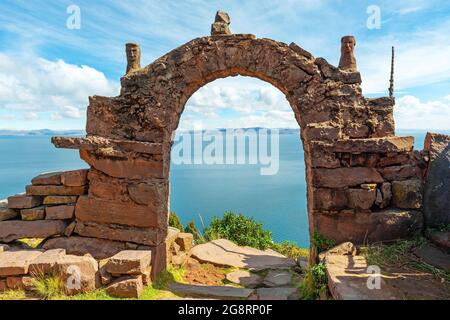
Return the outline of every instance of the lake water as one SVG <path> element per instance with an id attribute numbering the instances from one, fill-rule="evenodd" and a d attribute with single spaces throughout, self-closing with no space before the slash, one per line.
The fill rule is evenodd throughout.
<path id="1" fill-rule="evenodd" d="M 171 211 L 176 211 L 185 225 L 189 220 L 194 220 L 199 228 L 202 229 L 202 222 L 207 225 L 213 216 L 220 216 L 228 210 L 254 217 L 258 221 L 262 222 L 266 228 L 271 230 L 276 241 L 291 240 L 304 247 L 309 245 L 306 199 L 305 172 L 301 143 L 298 134 L 281 134 L 280 139 L 280 162 L 278 175 L 260 176 L 260 167 L 253 165 L 171 165 Z M 30 183 L 31 178 L 42 172 L 83 168 L 88 167 L 79 157 L 77 150 L 56 149 L 50 142 L 50 136 L 33 136 L 31 137 L 0 137 L 0 200 L 16 193 L 24 192 L 24 186 Z M 397 135 L 413 135 L 416 139 L 416 149 L 422 149 L 425 132 L 398 130 Z"/>

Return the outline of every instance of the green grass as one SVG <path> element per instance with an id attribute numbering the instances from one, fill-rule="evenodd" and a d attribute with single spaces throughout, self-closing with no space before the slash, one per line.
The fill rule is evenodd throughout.
<path id="1" fill-rule="evenodd" d="M 286 256 L 291 258 L 296 259 L 300 257 L 304 257 L 308 258 L 309 256 L 309 248 L 302 248 L 298 247 L 295 243 L 292 243 L 288 241 L 285 241 L 281 243 L 276 243 L 272 245 L 271 249 Z"/>
<path id="2" fill-rule="evenodd" d="M 412 240 L 402 240 L 390 245 L 375 245 L 361 248 L 361 252 L 366 258 L 369 265 L 373 265 L 393 267 L 409 268 L 413 270 L 424 272 L 431 274 L 440 280 L 442 279 L 445 281 L 450 282 L 450 273 L 423 262 L 412 253 L 413 249 L 426 243 L 426 239 L 419 237 Z"/>

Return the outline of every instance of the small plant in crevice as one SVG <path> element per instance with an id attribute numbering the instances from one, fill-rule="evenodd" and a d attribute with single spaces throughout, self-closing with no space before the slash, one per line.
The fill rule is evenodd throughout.
<path id="1" fill-rule="evenodd" d="M 293 259 L 296 259 L 300 257 L 309 257 L 309 248 L 301 248 L 295 243 L 293 243 L 288 241 L 284 241 L 280 243 L 274 243 L 271 247 L 271 249 L 281 254 Z"/>
<path id="2" fill-rule="evenodd" d="M 328 292 L 327 284 L 328 282 L 325 263 L 321 262 L 310 268 L 306 274 L 303 282 L 300 286 L 300 292 L 302 299 L 307 300 L 316 300 L 320 298 Z"/>
<path id="3" fill-rule="evenodd" d="M 319 253 L 327 250 L 331 248 L 336 245 L 336 241 L 332 239 L 330 239 L 324 236 L 317 231 L 315 231 L 311 241 L 312 244 L 317 253 Z"/>

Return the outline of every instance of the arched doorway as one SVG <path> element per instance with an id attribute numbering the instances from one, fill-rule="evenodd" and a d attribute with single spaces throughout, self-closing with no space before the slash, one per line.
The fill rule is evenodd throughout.
<path id="1" fill-rule="evenodd" d="M 272 232 L 273 239 L 277 242 L 288 240 L 304 247 L 309 247 L 309 239 L 306 197 L 305 164 L 298 125 L 291 107 L 283 94 L 271 85 L 255 78 L 239 76 L 216 80 L 207 84 L 192 95 L 187 103 L 177 128 L 171 155 L 170 188 L 170 211 L 175 212 L 185 226 L 188 221 L 194 221 L 199 230 L 208 225 L 213 217 L 221 217 L 227 211 L 243 214 L 263 223 L 264 227 Z M 196 146 L 201 143 L 202 149 Z"/>
<path id="2" fill-rule="evenodd" d="M 421 229 L 421 212 L 412 210 L 396 211 L 390 197 L 391 182 L 420 176 L 420 170 L 412 157 L 413 137 L 394 137 L 393 109 L 394 98 L 365 99 L 360 88 L 361 78 L 359 72 L 342 70 L 331 65 L 324 58 L 317 58 L 293 43 L 289 45 L 268 39 L 259 39 L 252 35 L 221 35 L 194 39 L 163 56 L 144 68 L 137 66 L 121 79 L 121 95 L 111 98 L 94 96 L 90 98 L 85 139 L 69 138 L 53 138 L 54 144 L 59 147 L 80 149 L 80 155 L 91 167 L 90 194 L 79 198 L 76 208 L 76 231 L 79 235 L 131 242 L 150 246 L 154 252 L 152 273 L 157 274 L 166 264 L 164 243 L 168 228 L 170 154 L 172 139 L 187 101 L 200 88 L 216 79 L 239 75 L 257 78 L 273 85 L 284 94 L 292 109 L 299 127 L 304 149 L 309 231 L 311 238 L 318 233 L 337 242 L 352 241 L 356 243 L 403 238 Z M 108 199 L 102 193 L 92 194 L 98 184 L 108 188 Z"/>

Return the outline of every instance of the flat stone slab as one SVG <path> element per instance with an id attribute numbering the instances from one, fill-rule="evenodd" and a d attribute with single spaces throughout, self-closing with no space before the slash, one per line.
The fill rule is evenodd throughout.
<path id="1" fill-rule="evenodd" d="M 107 272 L 114 274 L 122 275 L 127 274 L 136 275 L 143 274 L 150 267 L 152 254 L 151 250 L 124 250 L 111 257 L 107 263 L 105 267 Z"/>
<path id="2" fill-rule="evenodd" d="M 126 244 L 123 242 L 112 241 L 108 240 L 93 238 L 72 236 L 70 237 L 61 237 L 53 238 L 48 240 L 43 244 L 42 248 L 46 250 L 55 249 L 66 249 L 67 254 L 76 255 L 84 255 L 88 253 L 92 255 L 96 259 L 102 259 L 109 258 L 122 251 L 126 249 Z"/>
<path id="3" fill-rule="evenodd" d="M 19 194 L 21 195 L 17 195 L 9 197 L 8 198 L 8 207 L 11 209 L 27 209 L 39 206 L 42 204 L 42 199 L 41 197 L 37 197 L 33 195 L 29 195 Z"/>
<path id="4" fill-rule="evenodd" d="M 28 209 L 23 209 L 20 211 L 22 220 L 27 221 L 45 220 L 45 206 L 39 206 L 39 207 Z"/>
<path id="5" fill-rule="evenodd" d="M 450 255 L 445 253 L 437 248 L 429 244 L 424 244 L 414 250 L 414 254 L 427 263 L 438 268 L 446 271 L 450 271 Z"/>
<path id="6" fill-rule="evenodd" d="M 227 280 L 233 283 L 241 285 L 247 288 L 254 288 L 261 284 L 262 280 L 261 276 L 258 275 L 254 273 L 252 273 L 246 270 L 238 270 L 227 274 L 226 277 Z"/>
<path id="7" fill-rule="evenodd" d="M 335 142 L 332 148 L 333 152 L 338 152 L 359 153 L 364 152 L 377 153 L 400 152 L 407 152 L 412 150 L 414 142 L 414 137 L 410 136 L 402 137 L 394 136 L 392 137 L 377 138 L 357 139 L 353 139 L 339 140 Z"/>
<path id="8" fill-rule="evenodd" d="M 53 205 L 68 204 L 72 204 L 77 202 L 78 196 L 49 196 L 45 197 L 43 202 L 45 206 L 46 205 Z"/>
<path id="9" fill-rule="evenodd" d="M 0 221 L 4 221 L 14 219 L 18 217 L 19 215 L 19 213 L 15 210 L 9 208 L 8 206 L 8 202 L 5 198 L 5 200 L 0 200 Z"/>
<path id="10" fill-rule="evenodd" d="M 29 265 L 29 273 L 32 275 L 36 275 L 49 274 L 53 273 L 55 265 L 59 259 L 66 255 L 66 250 L 62 249 L 53 249 L 44 252 L 32 261 Z"/>
<path id="11" fill-rule="evenodd" d="M 445 251 L 450 254 L 450 231 L 445 232 L 441 231 L 433 231 L 429 236 L 431 242 Z"/>
<path id="12" fill-rule="evenodd" d="M 176 293 L 189 295 L 196 296 L 203 296 L 211 298 L 230 299 L 247 299 L 254 291 L 253 289 L 237 288 L 229 286 L 215 286 L 193 285 L 176 283 L 172 283 L 168 286 L 171 291 Z"/>
<path id="13" fill-rule="evenodd" d="M 285 300 L 298 299 L 298 290 L 297 288 L 287 287 L 281 287 L 277 288 L 259 288 L 256 292 L 258 301 L 259 300 Z"/>
<path id="14" fill-rule="evenodd" d="M 18 239 L 27 238 L 47 238 L 54 235 L 62 235 L 66 227 L 66 223 L 62 221 L 56 220 L 40 220 L 36 221 L 6 221 L 0 222 L 0 242 L 11 242 Z"/>
<path id="15" fill-rule="evenodd" d="M 36 177 L 32 179 L 31 183 L 34 185 L 60 185 L 61 183 L 61 173 L 63 172 L 46 172 L 48 173 L 43 173 Z"/>
<path id="16" fill-rule="evenodd" d="M 37 250 L 22 250 L 20 251 L 8 251 L 0 253 L 0 277 L 23 275 L 27 274 L 29 269 L 29 264 L 35 259 L 43 253 Z"/>
<path id="17" fill-rule="evenodd" d="M 277 287 L 288 286 L 292 281 L 292 273 L 287 270 L 270 270 L 264 279 L 264 280 L 263 284 L 268 287 Z"/>
<path id="18" fill-rule="evenodd" d="M 26 188 L 26 194 L 29 196 L 46 196 L 50 195 L 63 196 L 78 196 L 86 194 L 88 190 L 87 186 L 80 186 L 72 187 L 60 185 L 27 185 Z M 41 201 L 38 205 L 39 205 L 43 202 Z M 31 206 L 33 207 L 37 205 Z"/>
<path id="19" fill-rule="evenodd" d="M 327 270 L 328 282 L 328 286 L 334 299 L 339 300 L 392 300 L 401 299 L 404 297 L 392 287 L 387 284 L 384 279 L 380 278 L 380 289 L 369 289 L 367 284 L 369 277 L 374 275 L 368 273 L 367 267 L 368 267 L 366 259 L 362 256 L 358 256 L 334 254 L 325 254 L 325 262 Z"/>
<path id="20" fill-rule="evenodd" d="M 95 259 L 90 256 L 64 255 L 58 259 L 54 267 L 54 272 L 56 276 L 60 277 L 64 290 L 67 295 L 72 295 L 85 292 L 93 291 L 99 286 L 98 263 Z"/>
<path id="21" fill-rule="evenodd" d="M 195 246 L 192 250 L 192 256 L 198 260 L 203 262 L 210 263 L 221 266 L 227 266 L 246 269 L 254 270 L 256 271 L 274 268 L 289 268 L 295 266 L 295 261 L 280 254 L 272 250 L 266 250 L 264 251 L 249 247 L 241 247 L 228 240 L 221 239 Z"/>

